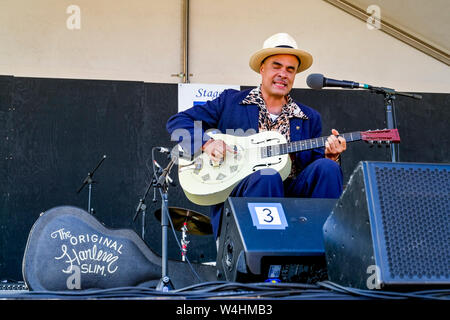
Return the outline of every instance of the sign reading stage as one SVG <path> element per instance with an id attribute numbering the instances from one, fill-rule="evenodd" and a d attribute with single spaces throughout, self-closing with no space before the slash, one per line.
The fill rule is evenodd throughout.
<path id="1" fill-rule="evenodd" d="M 227 89 L 231 89 L 240 90 L 240 86 L 234 85 L 203 84 L 180 83 L 178 86 L 178 112 L 183 111 L 193 106 L 203 104 L 207 101 L 212 100 L 218 97 L 223 91 Z"/>

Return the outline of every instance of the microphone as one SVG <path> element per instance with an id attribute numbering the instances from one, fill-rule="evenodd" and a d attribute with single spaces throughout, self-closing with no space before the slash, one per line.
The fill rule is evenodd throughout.
<path id="1" fill-rule="evenodd" d="M 158 169 L 158 173 L 162 173 L 163 172 L 163 168 L 160 166 L 156 160 L 154 160 L 154 163 L 157 169 Z M 175 185 L 172 178 L 171 177 L 167 175 L 166 178 L 169 183 L 173 186 L 175 186 Z M 164 181 L 163 179 L 162 181 Z"/>
<path id="2" fill-rule="evenodd" d="M 308 86 L 313 89 L 321 89 L 324 87 L 335 87 L 348 88 L 352 89 L 357 88 L 370 89 L 373 87 L 366 84 L 345 80 L 340 80 L 330 79 L 325 77 L 321 74 L 310 74 L 306 80 Z"/>
<path id="3" fill-rule="evenodd" d="M 337 80 L 324 77 L 322 74 L 310 74 L 306 80 L 308 86 L 313 89 L 321 89 L 324 87 L 335 87 L 348 88 L 352 89 L 357 88 L 367 89 L 379 94 L 390 95 L 396 94 L 402 96 L 404 96 L 416 99 L 422 99 L 422 96 L 418 94 L 414 94 L 403 92 L 398 92 L 393 89 L 381 87 L 375 87 L 367 84 L 361 83 L 345 80 Z"/>
<path id="4" fill-rule="evenodd" d="M 156 150 L 161 153 L 169 154 L 170 152 L 171 151 L 167 148 L 163 147 L 155 147 Z"/>

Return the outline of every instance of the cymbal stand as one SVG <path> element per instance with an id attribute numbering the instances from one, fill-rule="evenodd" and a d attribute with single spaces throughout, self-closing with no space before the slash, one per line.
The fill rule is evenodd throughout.
<path id="1" fill-rule="evenodd" d="M 181 229 L 182 233 L 182 237 L 181 241 L 182 249 L 181 256 L 182 254 L 182 260 L 183 262 L 186 261 L 187 245 L 191 242 L 186 240 L 187 236 L 187 232 L 188 230 L 187 226 L 187 222 L 185 221 L 182 228 Z"/>

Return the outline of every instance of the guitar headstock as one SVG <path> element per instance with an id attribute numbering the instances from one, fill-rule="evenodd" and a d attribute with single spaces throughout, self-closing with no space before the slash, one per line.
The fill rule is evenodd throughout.
<path id="1" fill-rule="evenodd" d="M 383 129 L 385 130 L 381 130 L 365 131 L 361 132 L 361 139 L 372 144 L 379 144 L 400 143 L 400 137 L 398 131 L 398 129 Z"/>

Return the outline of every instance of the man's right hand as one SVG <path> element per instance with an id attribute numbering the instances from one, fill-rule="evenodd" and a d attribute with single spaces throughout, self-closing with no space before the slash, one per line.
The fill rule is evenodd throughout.
<path id="1" fill-rule="evenodd" d="M 223 160 L 225 160 L 226 154 L 227 151 L 233 153 L 235 153 L 233 149 L 229 146 L 222 140 L 218 140 L 210 139 L 204 144 L 202 148 L 203 152 L 207 153 L 212 161 L 215 162 L 219 162 Z"/>

